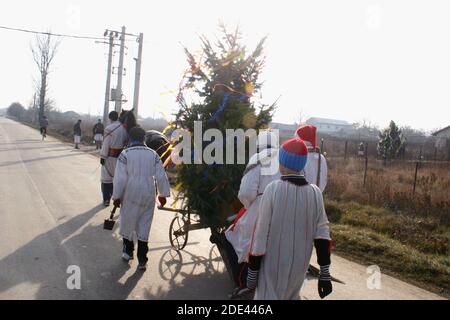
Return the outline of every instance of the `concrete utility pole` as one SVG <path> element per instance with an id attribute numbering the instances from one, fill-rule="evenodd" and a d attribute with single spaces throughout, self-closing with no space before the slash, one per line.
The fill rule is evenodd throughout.
<path id="1" fill-rule="evenodd" d="M 115 111 L 119 112 L 120 113 L 122 109 L 122 84 L 123 70 L 124 72 L 123 66 L 124 62 L 125 40 L 125 35 L 126 29 L 124 25 L 122 28 L 121 36 L 120 41 L 121 39 L 120 50 L 119 64 L 118 73 L 118 77 L 116 90 L 115 105 Z"/>
<path id="2" fill-rule="evenodd" d="M 140 33 L 138 40 L 139 43 L 138 58 L 134 60 L 136 60 L 135 81 L 134 95 L 133 106 L 134 113 L 137 119 L 138 115 L 139 100 L 140 84 L 141 68 L 142 64 L 142 60 L 143 40 L 143 33 Z"/>
<path id="3" fill-rule="evenodd" d="M 103 116 L 103 122 L 106 127 L 107 124 L 109 111 L 110 93 L 111 82 L 112 64 L 113 48 L 114 44 L 113 33 L 111 32 L 109 36 L 109 51 L 108 58 L 107 77 L 105 95 L 104 109 Z"/>

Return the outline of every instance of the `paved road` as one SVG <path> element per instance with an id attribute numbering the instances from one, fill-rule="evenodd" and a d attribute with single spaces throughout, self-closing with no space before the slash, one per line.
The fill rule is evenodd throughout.
<path id="1" fill-rule="evenodd" d="M 36 130 L 4 118 L 0 119 L 0 299 L 225 299 L 232 287 L 216 249 L 208 240 L 210 234 L 205 230 L 191 232 L 188 246 L 180 253 L 171 250 L 168 240 L 168 230 L 173 214 L 165 212 L 156 212 L 151 232 L 148 270 L 144 273 L 136 271 L 136 261 L 129 266 L 120 261 L 121 243 L 116 230 L 112 232 L 104 231 L 101 225 L 110 212 L 100 205 L 101 199 L 99 188 L 99 162 L 93 151 L 89 152 L 74 150 L 71 145 L 49 137 L 44 143 Z M 347 285 L 335 284 L 335 290 L 329 299 L 435 299 L 439 297 L 416 287 L 383 275 L 381 290 L 368 290 L 366 284 L 366 267 L 333 256 L 333 275 L 345 281 Z M 81 290 L 67 290 L 68 266 L 79 266 L 81 273 Z M 303 299 L 317 299 L 316 280 L 310 280 L 301 294 Z"/>

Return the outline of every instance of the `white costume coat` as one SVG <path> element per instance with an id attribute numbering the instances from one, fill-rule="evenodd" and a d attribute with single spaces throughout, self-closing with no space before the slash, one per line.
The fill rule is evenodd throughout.
<path id="1" fill-rule="evenodd" d="M 307 162 L 304 170 L 306 179 L 309 183 L 314 184 L 318 186 L 323 193 L 327 184 L 327 176 L 328 172 L 326 158 L 320 153 L 321 160 L 320 161 L 320 180 L 317 184 L 319 161 L 319 153 L 312 151 L 308 151 Z"/>
<path id="2" fill-rule="evenodd" d="M 248 255 L 250 247 L 256 219 L 258 215 L 260 199 L 267 185 L 280 177 L 278 169 L 278 149 L 265 149 L 259 153 L 255 154 L 250 160 L 245 174 L 242 179 L 239 192 L 238 197 L 241 202 L 247 210 L 241 218 L 225 232 L 226 238 L 233 246 L 238 257 L 238 263 L 248 262 Z"/>
<path id="3" fill-rule="evenodd" d="M 300 290 L 309 265 L 312 252 L 314 239 L 330 239 L 328 221 L 325 211 L 321 192 L 317 186 L 310 184 L 303 186 L 299 186 L 287 181 L 278 180 L 273 182 L 267 187 L 261 200 L 260 209 L 251 250 L 251 254 L 255 256 L 263 256 L 259 276 L 258 284 L 255 294 L 255 299 L 262 300 L 272 299 L 277 300 L 299 299 Z"/>
<path id="4" fill-rule="evenodd" d="M 105 165 L 101 169 L 101 183 L 113 183 L 114 175 L 115 170 L 117 161 L 117 157 L 110 157 L 110 149 L 122 149 L 126 146 L 128 139 L 128 134 L 126 130 L 119 121 L 115 121 L 105 128 L 104 141 L 100 153 L 100 157 L 105 160 Z"/>
<path id="5" fill-rule="evenodd" d="M 121 199 L 120 222 L 120 235 L 132 242 L 134 233 L 136 232 L 138 240 L 147 242 L 149 235 L 154 212 L 156 193 L 156 184 L 160 195 L 166 197 L 170 197 L 170 185 L 161 161 L 156 152 L 143 145 L 127 148 L 119 155 L 114 177 L 114 184 L 113 199 Z"/>

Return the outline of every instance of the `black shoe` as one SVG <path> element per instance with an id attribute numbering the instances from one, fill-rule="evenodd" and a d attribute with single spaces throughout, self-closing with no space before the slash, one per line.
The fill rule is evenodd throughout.
<path id="1" fill-rule="evenodd" d="M 211 235 L 209 239 L 212 244 L 217 244 L 219 241 L 218 237 L 216 235 L 212 234 Z"/>
<path id="2" fill-rule="evenodd" d="M 110 200 L 105 200 L 103 203 L 104 206 L 106 207 L 110 206 Z"/>
<path id="3" fill-rule="evenodd" d="M 146 268 L 147 262 L 139 262 L 138 266 L 138 270 L 142 271 L 146 271 Z"/>

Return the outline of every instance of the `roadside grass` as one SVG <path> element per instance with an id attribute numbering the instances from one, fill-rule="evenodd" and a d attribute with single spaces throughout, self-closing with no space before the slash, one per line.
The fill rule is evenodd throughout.
<path id="1" fill-rule="evenodd" d="M 440 224 L 438 218 L 429 217 L 425 218 L 411 217 L 398 212 L 394 212 L 384 208 L 377 208 L 352 202 L 344 202 L 327 200 L 326 209 L 330 219 L 332 236 L 336 253 L 350 258 L 366 265 L 376 264 L 387 273 L 391 273 L 405 280 L 446 297 L 450 298 L 450 258 L 448 253 L 450 240 L 450 231 L 447 225 Z"/>

